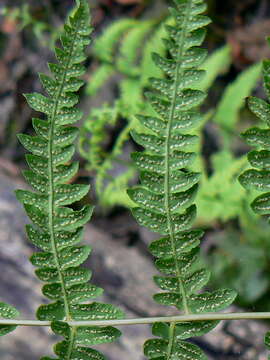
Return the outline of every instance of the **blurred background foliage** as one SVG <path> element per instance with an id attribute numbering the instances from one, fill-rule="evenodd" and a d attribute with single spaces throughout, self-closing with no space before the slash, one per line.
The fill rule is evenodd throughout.
<path id="1" fill-rule="evenodd" d="M 262 59 L 270 56 L 265 40 L 270 33 L 270 5 L 268 0 L 229 0 L 225 2 L 209 0 L 209 14 L 213 21 L 209 28 L 205 45 L 209 50 L 209 55 L 203 67 L 206 71 L 206 77 L 197 87 L 209 91 L 209 95 L 202 109 L 203 122 L 196 132 L 200 138 L 200 154 L 194 166 L 202 172 L 201 187 L 197 196 L 198 213 L 197 224 L 206 230 L 207 235 L 203 244 L 204 258 L 213 271 L 211 287 L 222 283 L 237 290 L 239 294 L 238 301 L 241 306 L 270 309 L 270 229 L 264 220 L 256 217 L 249 209 L 249 204 L 254 194 L 245 192 L 237 181 L 238 174 L 248 166 L 245 155 L 248 150 L 239 135 L 246 127 L 261 125 L 245 107 L 245 98 L 251 94 L 263 97 L 260 75 Z M 109 231 L 114 228 L 113 223 L 118 216 L 130 237 L 130 244 L 147 243 L 151 234 L 142 233 L 131 220 L 128 208 L 133 206 L 126 194 L 126 188 L 138 181 L 136 172 L 130 163 L 129 154 L 136 148 L 129 131 L 146 132 L 136 121 L 136 114 L 151 111 L 144 102 L 144 93 L 149 86 L 149 77 L 160 76 L 159 70 L 152 65 L 151 52 L 164 53 L 162 38 L 166 36 L 163 25 L 171 21 L 167 11 L 167 0 L 97 0 L 90 1 L 95 29 L 93 46 L 89 50 L 89 58 L 87 65 L 86 86 L 81 92 L 83 109 L 86 115 L 81 124 L 77 156 L 81 161 L 80 180 L 93 183 L 92 197 L 97 204 L 96 223 Z M 23 165 L 23 149 L 17 144 L 16 133 L 30 131 L 30 120 L 33 115 L 26 105 L 21 93 L 40 90 L 36 75 L 36 71 L 45 71 L 44 63 L 52 60 L 47 46 L 52 47 L 61 30 L 62 21 L 68 11 L 72 11 L 73 0 L 12 1 L 2 0 L 0 6 L 0 150 L 0 170 L 14 177 L 19 176 L 19 170 Z"/>

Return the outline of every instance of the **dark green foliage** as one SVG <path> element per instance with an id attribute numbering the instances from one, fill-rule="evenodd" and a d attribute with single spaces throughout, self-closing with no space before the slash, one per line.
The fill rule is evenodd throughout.
<path id="1" fill-rule="evenodd" d="M 73 185 L 68 183 L 76 173 L 79 165 L 70 162 L 75 149 L 73 144 L 79 129 L 69 125 L 78 121 L 81 117 L 81 111 L 75 107 L 78 101 L 78 97 L 75 93 L 84 83 L 77 78 L 84 74 L 84 68 L 80 63 L 85 59 L 84 50 L 85 46 L 89 44 L 89 36 L 91 32 L 89 12 L 87 1 L 80 0 L 76 11 L 65 26 L 61 39 L 62 47 L 55 50 L 58 64 L 49 64 L 52 76 L 41 74 L 40 79 L 48 95 L 46 96 L 36 93 L 26 95 L 26 99 L 32 108 L 47 115 L 47 120 L 33 119 L 33 126 L 37 134 L 36 136 L 20 134 L 18 139 L 32 155 L 27 154 L 27 159 L 30 169 L 24 172 L 24 176 L 35 192 L 23 190 L 16 191 L 17 198 L 24 204 L 25 209 L 34 225 L 27 225 L 28 238 L 43 251 L 35 253 L 31 258 L 32 264 L 39 268 L 36 273 L 40 280 L 47 282 L 43 287 L 43 294 L 50 299 L 51 303 L 40 306 L 37 312 L 38 319 L 51 321 L 70 320 L 88 320 L 115 319 L 123 316 L 122 312 L 110 305 L 98 303 L 82 304 L 86 301 L 94 299 L 102 294 L 102 289 L 88 283 L 91 277 L 90 270 L 78 266 L 87 259 L 90 253 L 90 246 L 78 245 L 82 238 L 83 232 L 82 227 L 90 218 L 93 210 L 93 206 L 86 206 L 76 211 L 65 205 L 70 205 L 84 197 L 90 189 L 88 185 Z M 93 327 L 83 328 L 70 327 L 61 323 L 65 330 L 65 341 L 55 346 L 55 352 L 59 359 L 103 359 L 102 355 L 93 350 L 82 348 L 81 345 L 92 345 L 115 340 L 120 335 L 119 331 L 113 328 L 97 328 Z M 56 322 L 52 328 L 57 333 L 62 334 Z"/>
<path id="2" fill-rule="evenodd" d="M 0 302 L 0 319 L 13 319 L 19 316 L 19 312 L 12 306 L 3 302 Z M 0 325 L 0 336 L 6 335 L 16 329 L 16 326 L 12 325 Z"/>
<path id="3" fill-rule="evenodd" d="M 196 84 L 203 72 L 197 68 L 203 63 L 207 52 L 199 47 L 205 36 L 204 28 L 209 22 L 209 18 L 200 14 L 207 8 L 203 0 L 175 0 L 176 9 L 170 9 L 175 22 L 175 26 L 167 26 L 169 37 L 165 42 L 171 56 L 166 59 L 154 53 L 154 63 L 166 74 L 166 79 L 151 79 L 152 90 L 146 95 L 154 111 L 154 116 L 139 116 L 141 122 L 152 134 L 133 133 L 134 140 L 145 147 L 145 151 L 133 154 L 133 160 L 139 169 L 141 185 L 128 192 L 131 198 L 137 205 L 133 210 L 134 215 L 140 224 L 163 235 L 163 238 L 152 243 L 149 250 L 157 257 L 156 268 L 165 275 L 155 277 L 155 283 L 164 291 L 155 295 L 154 299 L 160 304 L 173 306 L 187 314 L 219 311 L 231 304 L 235 297 L 235 292 L 227 289 L 211 292 L 197 293 L 209 281 L 209 272 L 201 266 L 199 255 L 199 245 L 203 232 L 190 229 L 196 215 L 196 208 L 193 202 L 197 189 L 198 175 L 189 169 L 195 157 L 195 153 L 189 150 L 196 137 L 186 134 L 199 123 L 201 117 L 197 109 L 206 96 L 203 92 L 195 89 Z M 195 324 L 191 323 L 181 324 L 171 323 L 170 327 L 165 324 L 154 324 L 153 334 L 162 338 L 148 340 L 145 345 L 145 355 L 150 359 L 207 359 L 196 345 L 181 341 L 190 337 L 202 335 L 212 329 L 217 323 L 201 322 Z"/>
<path id="4" fill-rule="evenodd" d="M 270 161 L 269 140 L 270 122 L 269 118 L 270 110 L 270 106 L 269 102 L 263 100 L 255 97 L 250 97 L 247 101 L 250 110 L 264 123 L 264 127 L 262 128 L 255 127 L 247 130 L 242 136 L 248 144 L 256 148 L 256 150 L 251 151 L 248 155 L 249 162 L 253 168 L 245 171 L 239 178 L 239 180 L 243 187 L 249 190 L 253 190 L 263 192 L 263 194 L 256 197 L 251 206 L 255 213 L 261 215 L 265 215 L 267 220 L 269 221 L 270 209 Z M 264 87 L 269 101 L 270 98 L 270 83 L 269 79 L 270 73 L 270 61 L 266 59 L 263 63 L 263 71 Z M 270 350 L 269 336 L 270 338 L 270 331 L 266 336 L 265 341 L 266 345 Z M 268 40 L 270 46 L 270 37 Z"/>

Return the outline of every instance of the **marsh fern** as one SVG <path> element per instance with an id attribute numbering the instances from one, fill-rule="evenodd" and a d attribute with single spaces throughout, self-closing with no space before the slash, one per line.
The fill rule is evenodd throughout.
<path id="1" fill-rule="evenodd" d="M 36 274 L 38 278 L 46 283 L 42 290 L 44 295 L 53 302 L 40 306 L 37 312 L 38 319 L 52 321 L 52 328 L 55 333 L 64 336 L 65 340 L 55 346 L 55 352 L 59 359 L 70 359 L 101 360 L 105 357 L 97 351 L 84 346 L 114 341 L 121 333 L 113 327 L 71 327 L 64 321 L 79 320 L 91 320 L 114 319 L 122 317 L 121 311 L 111 305 L 94 302 L 90 303 L 84 302 L 94 299 L 102 294 L 102 289 L 89 283 L 91 273 L 88 269 L 78 266 L 86 260 L 90 253 L 90 247 L 85 245 L 78 245 L 82 237 L 83 231 L 82 227 L 90 218 L 93 210 L 93 206 L 85 206 L 79 210 L 74 210 L 69 206 L 84 197 L 90 189 L 88 185 L 69 183 L 78 170 L 78 164 L 70 161 L 74 151 L 73 143 L 78 133 L 78 129 L 71 125 L 79 120 L 82 115 L 80 110 L 75 106 L 79 100 L 76 93 L 84 82 L 78 78 L 84 74 L 84 67 L 80 64 L 85 58 L 84 49 L 89 43 L 89 38 L 91 31 L 89 10 L 86 0 L 80 0 L 77 5 L 76 11 L 69 19 L 65 26 L 61 41 L 62 46 L 54 50 L 58 63 L 49 63 L 50 76 L 41 74 L 40 79 L 44 88 L 47 92 L 47 96 L 37 93 L 27 94 L 26 98 L 29 104 L 33 109 L 46 115 L 46 120 L 38 118 L 33 118 L 33 126 L 37 135 L 33 136 L 22 134 L 18 136 L 21 143 L 30 153 L 26 157 L 30 170 L 24 171 L 24 176 L 35 192 L 21 189 L 16 192 L 17 198 L 22 202 L 29 217 L 34 225 L 27 225 L 27 233 L 30 241 L 42 251 L 34 254 L 31 258 L 32 264 L 37 267 Z M 49 360 L 47 356 L 42 360 Z"/>
<path id="2" fill-rule="evenodd" d="M 190 167 L 195 157 L 195 152 L 189 151 L 197 140 L 196 136 L 187 133 L 198 125 L 201 119 L 198 109 L 205 97 L 204 92 L 194 89 L 205 73 L 198 69 L 206 57 L 206 51 L 199 47 L 204 40 L 205 34 L 203 27 L 209 23 L 209 17 L 200 14 L 207 10 L 203 0 L 174 0 L 175 8 L 169 10 L 175 22 L 173 26 L 166 26 L 169 36 L 165 43 L 169 54 L 166 59 L 154 53 L 153 58 L 155 64 L 166 74 L 164 79 L 150 78 L 152 89 L 146 96 L 153 109 L 153 115 L 137 117 L 143 126 L 152 131 L 153 135 L 133 132 L 132 136 L 136 142 L 144 147 L 146 151 L 133 153 L 132 159 L 140 171 L 140 185 L 128 191 L 130 197 L 138 205 L 132 211 L 139 224 L 162 235 L 161 239 L 154 241 L 150 246 L 150 250 L 156 258 L 156 267 L 162 275 L 155 276 L 154 281 L 163 291 L 153 296 L 155 301 L 164 305 L 174 306 L 186 314 L 195 314 L 219 311 L 231 304 L 236 295 L 233 290 L 223 289 L 210 292 L 201 292 L 201 288 L 208 283 L 210 273 L 200 264 L 199 253 L 199 244 L 204 232 L 200 230 L 192 230 L 191 227 L 196 215 L 196 207 L 193 203 L 198 188 L 199 174 L 191 171 Z M 153 325 L 153 334 L 159 338 L 148 340 L 145 344 L 145 355 L 150 359 L 168 360 L 177 359 L 205 359 L 203 352 L 195 345 L 183 340 L 205 334 L 217 325 L 216 321 L 184 323 L 157 323 Z"/>

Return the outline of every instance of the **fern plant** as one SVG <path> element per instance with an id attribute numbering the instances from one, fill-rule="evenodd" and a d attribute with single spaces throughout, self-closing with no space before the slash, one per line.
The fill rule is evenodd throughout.
<path id="1" fill-rule="evenodd" d="M 170 58 L 164 58 L 155 53 L 153 58 L 155 63 L 166 75 L 165 79 L 151 78 L 152 90 L 145 95 L 153 108 L 152 114 L 138 117 L 142 125 L 151 130 L 153 134 L 132 133 L 134 140 L 145 148 L 144 152 L 133 153 L 132 159 L 140 171 L 141 185 L 128 191 L 131 198 L 137 205 L 132 211 L 139 224 L 164 236 L 160 239 L 155 241 L 150 245 L 150 250 L 157 258 L 156 267 L 163 275 L 154 277 L 154 281 L 164 291 L 153 296 L 159 304 L 174 306 L 186 315 L 191 314 L 220 311 L 231 304 L 236 295 L 234 291 L 227 289 L 211 292 L 197 293 L 209 281 L 209 273 L 201 264 L 199 258 L 199 245 L 203 232 L 199 230 L 190 230 L 196 215 L 196 208 L 193 203 L 198 187 L 199 174 L 189 170 L 196 153 L 188 151 L 196 141 L 196 136 L 187 134 L 191 128 L 196 127 L 201 119 L 197 109 L 205 97 L 204 92 L 194 89 L 194 85 L 204 74 L 199 68 L 205 58 L 207 52 L 199 47 L 204 40 L 205 32 L 203 28 L 210 22 L 209 17 L 200 14 L 207 8 L 203 0 L 174 0 L 175 7 L 170 11 L 176 23 L 172 26 L 167 26 L 169 37 L 165 43 L 170 54 Z M 209 322 L 177 324 L 173 322 L 169 325 L 165 323 L 155 323 L 152 330 L 157 339 L 148 340 L 145 344 L 145 355 L 150 359 L 205 359 L 205 356 L 197 346 L 183 340 L 204 334 L 215 327 L 217 322 Z"/>
<path id="2" fill-rule="evenodd" d="M 81 320 L 113 319 L 122 317 L 122 312 L 111 305 L 93 302 L 89 303 L 83 303 L 101 295 L 102 290 L 89 282 L 92 273 L 87 269 L 78 266 L 87 259 L 90 253 L 90 246 L 78 245 L 81 240 L 83 232 L 83 226 L 90 218 L 93 210 L 93 206 L 85 206 L 80 210 L 74 210 L 69 206 L 84 197 L 89 190 L 89 185 L 68 183 L 76 173 L 78 169 L 78 163 L 69 162 L 75 150 L 73 143 L 78 133 L 78 128 L 69 125 L 78 121 L 81 117 L 81 112 L 76 106 L 79 97 L 75 94 L 84 83 L 79 78 L 84 72 L 84 67 L 80 64 L 85 58 L 84 49 L 89 43 L 89 36 L 92 31 L 90 24 L 89 9 L 86 0 L 80 0 L 74 15 L 70 17 L 64 28 L 64 32 L 61 38 L 62 48 L 55 48 L 58 63 L 49 63 L 51 76 L 40 74 L 40 79 L 46 91 L 48 96 L 37 93 L 25 95 L 29 104 L 33 109 L 46 115 L 47 119 L 33 118 L 33 127 L 38 135 L 32 136 L 21 133 L 18 137 L 24 147 L 32 153 L 25 155 L 30 169 L 23 172 L 27 181 L 35 191 L 21 190 L 16 191 L 17 199 L 23 203 L 25 209 L 34 225 L 27 225 L 27 233 L 31 242 L 42 250 L 31 257 L 32 264 L 37 267 L 36 274 L 40 280 L 46 283 L 42 289 L 43 294 L 54 302 L 39 307 L 37 311 L 37 319 L 42 320 L 52 321 L 52 329 L 55 333 L 64 336 L 65 340 L 55 346 L 55 352 L 59 359 L 103 359 L 104 357 L 97 351 L 83 346 L 111 342 L 120 336 L 120 331 L 112 327 L 84 327 L 70 326 L 64 321 Z M 50 359 L 43 356 L 43 360 Z"/>
<path id="3" fill-rule="evenodd" d="M 246 142 L 251 146 L 257 149 L 249 152 L 248 157 L 249 163 L 253 168 L 245 171 L 239 178 L 239 180 L 243 187 L 249 191 L 252 190 L 263 192 L 263 194 L 256 197 L 251 206 L 255 213 L 264 216 L 269 220 L 270 206 L 270 195 L 269 191 L 270 185 L 270 154 L 269 147 L 270 143 L 269 139 L 270 127 L 269 115 L 270 111 L 270 103 L 255 97 L 248 97 L 247 102 L 250 110 L 263 122 L 264 126 L 262 127 L 254 127 L 249 129 L 244 133 L 242 135 Z M 270 99 L 270 61 L 266 59 L 263 63 L 263 72 L 264 86 L 268 99 Z M 270 350 L 270 332 L 268 332 L 265 338 L 265 343 Z M 270 38 L 267 39 L 270 46 Z"/>
<path id="4" fill-rule="evenodd" d="M 237 294 L 228 288 L 205 293 L 201 290 L 208 282 L 210 274 L 201 264 L 199 244 L 204 232 L 191 228 L 196 215 L 195 199 L 200 175 L 192 170 L 197 150 L 198 138 L 195 134 L 202 118 L 198 109 L 205 98 L 204 92 L 198 89 L 198 82 L 205 74 L 200 68 L 206 56 L 206 51 L 200 48 L 205 36 L 205 27 L 211 20 L 202 14 L 207 9 L 204 0 L 174 0 L 175 8 L 170 10 L 173 22 L 165 28 L 168 34 L 165 40 L 164 57 L 157 53 L 153 55 L 154 62 L 161 72 L 161 77 L 150 78 L 151 89 L 146 95 L 149 102 L 137 118 L 139 125 L 132 132 L 133 139 L 146 149 L 131 156 L 140 173 L 141 184 L 128 191 L 129 196 L 136 205 L 132 210 L 139 223 L 160 234 L 162 238 L 153 242 L 149 249 L 157 259 L 155 264 L 161 274 L 153 278 L 162 291 L 153 297 L 160 304 L 176 307 L 182 314 L 169 317 L 130 319 L 123 319 L 122 311 L 109 304 L 84 302 L 98 297 L 103 290 L 89 283 L 91 272 L 80 266 L 91 252 L 88 246 L 78 245 L 82 237 L 83 225 L 91 218 L 93 206 L 86 206 L 79 210 L 73 210 L 73 204 L 83 198 L 89 190 L 89 186 L 80 184 L 69 184 L 78 170 L 78 164 L 71 161 L 78 129 L 72 125 L 80 119 L 81 113 L 76 106 L 78 99 L 76 93 L 83 84 L 79 77 L 85 72 L 81 62 L 85 59 L 84 48 L 88 45 L 91 32 L 89 9 L 86 0 L 78 0 L 76 8 L 65 25 L 60 48 L 55 49 L 58 64 L 48 64 L 52 75 L 39 74 L 47 96 L 36 93 L 25 95 L 29 105 L 38 112 L 44 113 L 47 119 L 33 118 L 33 126 L 36 132 L 35 136 L 20 134 L 19 139 L 26 149 L 33 153 L 25 155 L 30 168 L 23 173 L 34 191 L 18 190 L 16 194 L 34 224 L 26 226 L 29 240 L 41 250 L 31 257 L 31 261 L 37 268 L 36 273 L 39 279 L 45 282 L 43 293 L 51 302 L 40 306 L 37 312 L 38 321 L 14 320 L 19 315 L 17 309 L 0 301 L 0 336 L 11 332 L 18 325 L 50 326 L 55 333 L 65 338 L 53 348 L 58 360 L 105 360 L 104 355 L 88 346 L 114 341 L 121 333 L 113 326 L 129 324 L 153 324 L 152 333 L 157 338 L 146 341 L 144 348 L 145 355 L 150 359 L 162 360 L 191 359 L 207 359 L 201 349 L 188 340 L 193 337 L 203 335 L 211 330 L 223 319 L 270 318 L 270 313 L 216 313 L 231 304 Z M 245 188 L 265 191 L 269 190 L 269 104 L 256 98 L 249 98 L 250 109 L 268 124 L 267 129 L 251 128 L 244 135 L 249 144 L 263 149 L 249 153 L 250 164 L 260 170 L 250 169 L 239 178 Z M 255 199 L 252 206 L 257 213 L 268 216 L 269 212 L 270 192 Z M 267 93 L 270 97 L 270 61 L 264 61 L 264 78 Z M 270 332 L 266 336 L 266 344 L 270 349 Z M 53 360 L 46 355 L 42 360 Z"/>

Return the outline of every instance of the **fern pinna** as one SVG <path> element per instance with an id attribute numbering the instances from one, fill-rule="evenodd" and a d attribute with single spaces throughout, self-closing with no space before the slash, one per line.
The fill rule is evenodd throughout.
<path id="1" fill-rule="evenodd" d="M 138 116 L 141 124 L 152 131 L 154 135 L 133 133 L 134 140 L 145 148 L 144 152 L 134 153 L 132 157 L 140 172 L 141 185 L 129 190 L 130 197 L 138 206 L 133 209 L 133 213 L 139 223 L 164 236 L 150 245 L 150 250 L 157 259 L 156 268 L 166 276 L 155 276 L 154 281 L 164 291 L 153 296 L 155 301 L 161 304 L 174 306 L 186 314 L 195 314 L 219 311 L 231 304 L 236 295 L 234 291 L 227 289 L 211 292 L 197 293 L 208 281 L 210 273 L 199 264 L 199 242 L 204 232 L 190 229 L 196 214 L 196 207 L 192 204 L 198 187 L 199 174 L 188 170 L 195 156 L 193 152 L 184 151 L 195 143 L 197 137 L 186 133 L 197 125 L 201 117 L 196 109 L 205 98 L 204 92 L 193 89 L 203 75 L 203 71 L 197 69 L 206 57 L 206 51 L 199 48 L 205 36 L 204 26 L 209 23 L 209 18 L 201 14 L 207 8 L 203 0 L 174 0 L 175 8 L 170 10 L 175 20 L 175 26 L 166 26 L 170 37 L 165 42 L 170 55 L 166 59 L 154 53 L 153 59 L 156 65 L 161 68 L 166 75 L 165 79 L 151 79 L 152 91 L 146 95 L 155 112 L 152 116 Z M 204 334 L 216 326 L 218 322 L 205 321 L 201 322 L 171 323 L 155 323 L 152 330 L 157 339 L 148 340 L 145 344 L 145 354 L 150 359 L 168 360 L 177 359 L 205 359 L 203 352 L 196 346 L 183 340 Z"/>
<path id="2" fill-rule="evenodd" d="M 249 145 L 258 149 L 249 152 L 248 156 L 248 160 L 253 169 L 246 170 L 239 178 L 241 185 L 248 190 L 254 190 L 263 192 L 263 194 L 255 198 L 251 205 L 252 209 L 256 214 L 269 216 L 270 212 L 270 149 L 269 151 L 270 143 L 270 120 L 269 116 L 270 112 L 270 106 L 269 102 L 263 100 L 255 97 L 250 97 L 246 100 L 250 110 L 265 124 L 265 128 L 254 127 L 247 130 L 242 136 Z M 270 101 L 270 60 L 263 60 L 263 73 L 264 87 L 268 98 Z M 267 332 L 265 339 L 265 343 L 270 350 L 270 332 Z M 270 46 L 270 38 L 267 39 Z"/>
<path id="3" fill-rule="evenodd" d="M 19 313 L 17 309 L 16 309 L 12 306 L 3 302 L 0 302 L 0 319 L 13 319 L 19 316 Z M 16 329 L 16 325 L 7 325 L 3 324 L 5 325 L 0 325 L 0 336 L 3 336 L 11 332 Z"/>
<path id="4" fill-rule="evenodd" d="M 80 0 L 74 14 L 64 27 L 64 32 L 61 38 L 62 47 L 55 49 L 58 64 L 48 64 L 52 76 L 41 74 L 40 79 L 48 95 L 47 97 L 37 93 L 27 94 L 26 98 L 30 106 L 35 110 L 46 114 L 47 120 L 33 118 L 33 126 L 38 136 L 19 134 L 19 141 L 33 154 L 27 154 L 26 158 L 31 170 L 24 171 L 24 176 L 35 192 L 23 190 L 17 190 L 16 195 L 23 204 L 28 215 L 34 224 L 27 226 L 28 238 L 43 251 L 34 254 L 31 259 L 33 264 L 39 268 L 36 272 L 39 279 L 47 283 L 43 286 L 43 294 L 54 302 L 39 307 L 37 314 L 38 319 L 52 321 L 52 328 L 54 332 L 65 337 L 64 341 L 56 345 L 55 352 L 59 359 L 80 359 L 99 360 L 104 359 L 103 355 L 95 350 L 80 345 L 93 345 L 112 341 L 120 335 L 119 331 L 112 327 L 71 327 L 66 323 L 60 321 L 115 319 L 123 316 L 121 311 L 110 305 L 95 302 L 84 304 L 80 304 L 90 299 L 94 299 L 102 293 L 102 289 L 88 283 L 92 273 L 87 269 L 78 266 L 86 260 L 90 252 L 90 246 L 77 246 L 81 239 L 83 231 L 82 226 L 91 218 L 93 206 L 86 206 L 77 211 L 65 205 L 70 205 L 79 200 L 87 194 L 90 186 L 79 184 L 68 184 L 77 171 L 79 163 L 70 163 L 74 150 L 73 143 L 78 133 L 78 128 L 69 125 L 81 119 L 81 111 L 74 106 L 78 101 L 78 96 L 74 93 L 83 85 L 83 81 L 78 79 L 84 72 L 84 67 L 80 64 L 85 58 L 84 49 L 89 43 L 89 36 L 91 32 L 89 9 L 86 0 Z"/>

